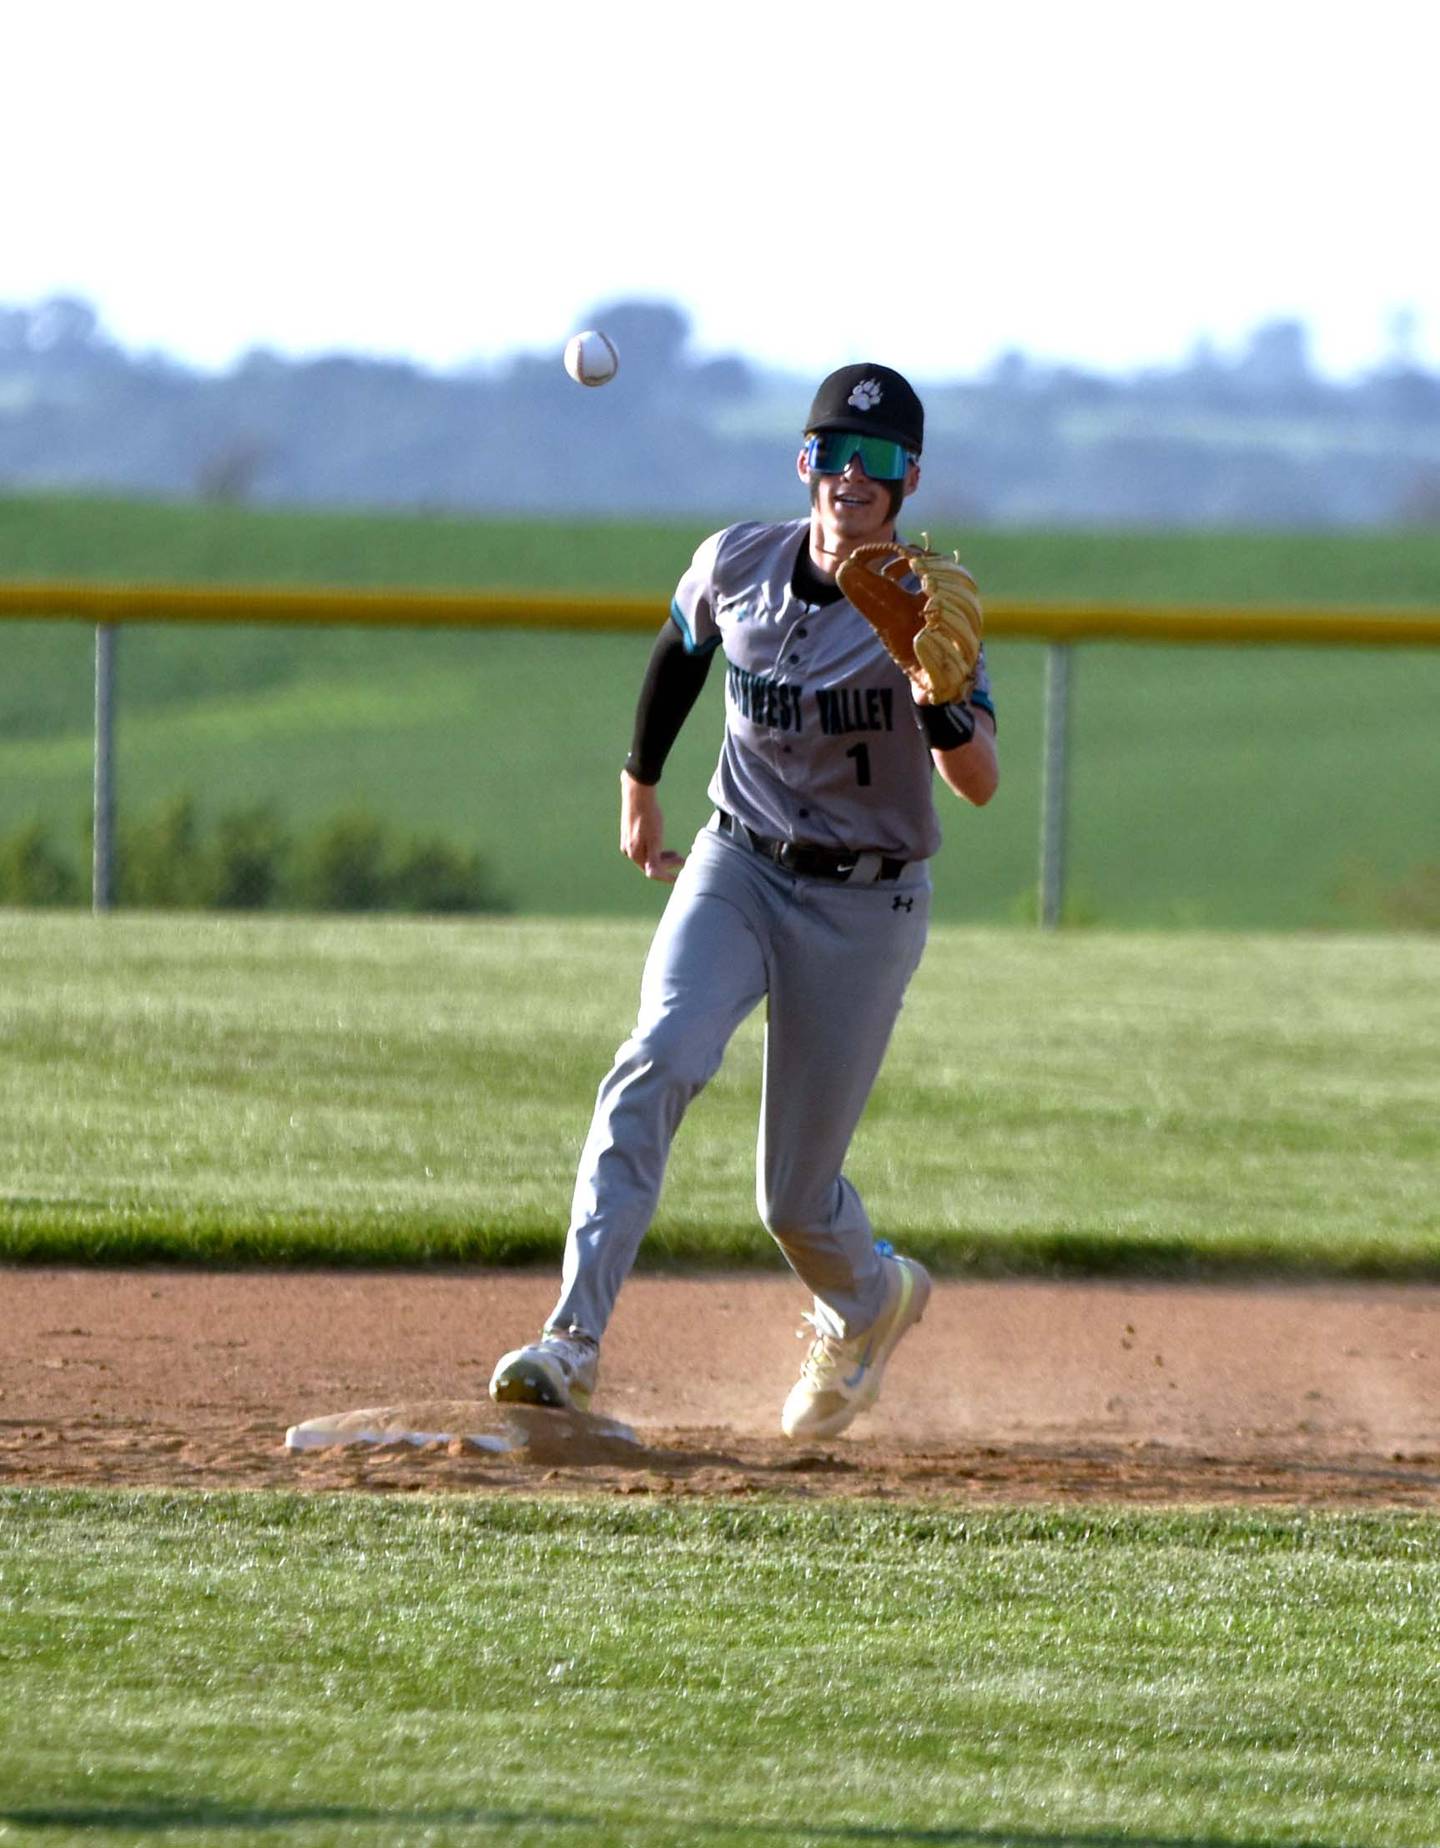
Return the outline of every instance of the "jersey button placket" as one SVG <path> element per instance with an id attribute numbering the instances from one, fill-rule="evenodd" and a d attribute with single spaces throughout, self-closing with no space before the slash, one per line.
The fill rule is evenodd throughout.
<path id="1" fill-rule="evenodd" d="M 781 645 L 780 660 L 786 672 L 786 677 L 790 679 L 792 671 L 801 667 L 804 651 L 794 647 L 794 643 L 805 638 L 809 632 L 803 619 L 787 633 Z M 795 753 L 793 743 L 783 739 L 779 742 L 778 755 L 793 760 Z M 793 768 L 792 764 L 779 766 L 782 776 Z M 793 676 L 797 686 L 802 681 L 803 676 L 797 673 Z"/>

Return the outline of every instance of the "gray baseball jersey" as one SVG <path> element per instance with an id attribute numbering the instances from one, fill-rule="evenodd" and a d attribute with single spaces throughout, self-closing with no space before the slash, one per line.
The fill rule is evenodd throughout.
<path id="1" fill-rule="evenodd" d="M 759 834 L 838 849 L 871 850 L 910 861 L 929 859 L 942 843 L 933 797 L 933 763 L 908 682 L 863 616 L 845 599 L 817 607 L 801 601 L 791 587 L 792 571 L 810 521 L 803 519 L 777 524 L 744 523 L 720 531 L 702 542 L 676 591 L 671 613 L 692 653 L 722 647 L 727 664 L 725 737 L 709 793 L 713 802 Z M 982 650 L 979 675 L 969 702 L 994 714 Z"/>

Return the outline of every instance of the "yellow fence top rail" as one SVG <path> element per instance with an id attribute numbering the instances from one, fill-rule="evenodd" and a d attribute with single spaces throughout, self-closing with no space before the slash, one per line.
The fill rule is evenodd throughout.
<path id="1" fill-rule="evenodd" d="M 304 586 L 33 581 L 0 583 L 0 619 L 59 618 L 95 623 L 174 622 L 411 627 L 512 627 L 657 631 L 666 611 L 665 598 L 526 591 L 463 592 Z M 1216 606 L 1158 607 L 1103 603 L 1032 602 L 999 598 L 986 601 L 987 632 L 993 636 L 1051 641 L 1113 640 L 1141 643 L 1248 644 L 1414 648 L 1440 646 L 1440 610 Z"/>

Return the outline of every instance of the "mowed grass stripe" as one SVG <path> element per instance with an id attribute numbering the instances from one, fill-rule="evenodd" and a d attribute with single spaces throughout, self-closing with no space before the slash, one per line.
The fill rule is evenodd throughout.
<path id="1" fill-rule="evenodd" d="M 0 1256 L 32 1260 L 397 1263 L 552 1261 L 558 1257 L 579 1150 L 597 1084 L 632 1021 L 649 925 L 610 921 L 267 920 L 0 913 L 0 1157 Z M 1275 1266 L 1354 1275 L 1440 1276 L 1440 943 L 1431 938 L 1067 934 L 939 928 L 911 992 L 849 1165 L 879 1228 L 943 1271 Z M 763 1021 L 744 1025 L 723 1070 L 683 1124 L 644 1263 L 777 1264 L 753 1211 L 753 1165 Z"/>
<path id="2" fill-rule="evenodd" d="M 200 1844 L 302 1832 L 306 1842 L 397 1840 L 625 1843 L 626 1848 L 757 1841 L 1012 1844 L 1432 1844 L 1440 1793 L 1434 1611 L 1440 1607 L 1440 1527 L 1421 1516 L 918 1511 L 879 1505 L 680 1506 L 414 1498 L 7 1493 L 0 1496 L 0 1583 L 8 1698 L 0 1714 L 1 1822 L 27 1839 L 180 1837 Z"/>

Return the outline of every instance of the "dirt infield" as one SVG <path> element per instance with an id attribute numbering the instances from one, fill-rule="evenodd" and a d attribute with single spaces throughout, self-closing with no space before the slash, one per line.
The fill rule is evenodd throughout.
<path id="1" fill-rule="evenodd" d="M 1166 1285 L 1137 1283 L 955 1282 L 939 1286 L 925 1321 L 897 1354 L 881 1405 L 841 1440 L 797 1447 L 779 1437 L 775 1418 L 804 1350 L 792 1337 L 805 1301 L 794 1282 L 775 1276 L 631 1279 L 606 1342 L 598 1409 L 633 1425 L 643 1444 L 633 1455 L 567 1459 L 531 1447 L 496 1455 L 457 1444 L 292 1455 L 283 1446 L 287 1426 L 319 1414 L 412 1401 L 481 1400 L 495 1355 L 534 1333 L 555 1296 L 553 1277 L 510 1273 L 216 1273 L 19 1268 L 0 1271 L 0 1478 L 5 1484 L 335 1490 L 887 1497 L 973 1503 L 1053 1501 L 1440 1508 L 1440 1287 Z"/>

